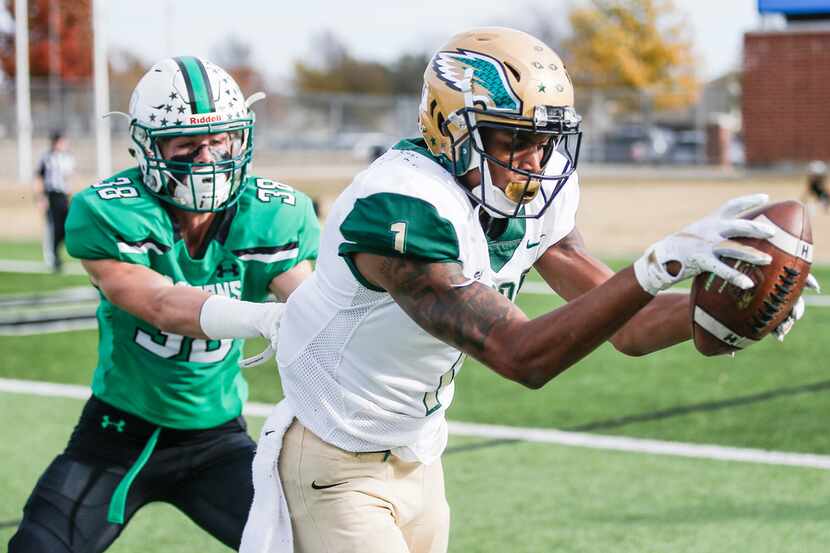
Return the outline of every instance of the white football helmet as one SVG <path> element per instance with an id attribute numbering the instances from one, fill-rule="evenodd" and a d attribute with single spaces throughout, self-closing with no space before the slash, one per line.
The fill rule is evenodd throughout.
<path id="1" fill-rule="evenodd" d="M 255 117 L 234 79 L 221 68 L 206 60 L 196 57 L 184 56 L 165 59 L 155 64 L 141 79 L 134 90 L 129 104 L 130 134 L 136 147 L 130 150 L 138 162 L 145 186 L 154 194 L 178 208 L 193 211 L 217 211 L 225 209 L 235 202 L 241 191 L 252 155 Z M 178 136 L 210 135 L 229 133 L 227 151 L 211 152 L 214 161 L 207 163 L 193 161 L 199 150 L 188 156 L 178 156 L 165 160 L 158 142 Z"/>

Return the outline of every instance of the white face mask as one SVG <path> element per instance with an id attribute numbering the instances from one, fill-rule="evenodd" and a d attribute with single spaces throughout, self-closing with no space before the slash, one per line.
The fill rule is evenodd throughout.
<path id="1" fill-rule="evenodd" d="M 188 177 L 188 181 L 192 182 L 192 190 L 189 184 L 183 183 L 168 172 L 164 174 L 175 183 L 173 190 L 173 197 L 174 201 L 186 207 L 200 209 L 209 209 L 221 206 L 228 200 L 231 190 L 231 184 L 227 173 L 207 173 L 203 174 L 195 173 Z"/>
<path id="2" fill-rule="evenodd" d="M 171 185 L 173 201 L 184 207 L 201 211 L 215 209 L 220 207 L 229 199 L 232 189 L 232 181 L 231 174 L 227 173 L 225 168 L 222 172 L 215 172 L 208 166 L 201 171 L 191 169 L 190 174 L 184 174 L 173 171 L 163 171 L 164 176 Z M 208 148 L 209 152 L 214 164 L 226 165 L 232 154 L 225 152 L 225 148 L 220 149 Z M 173 156 L 172 161 L 187 161 L 192 162 L 198 151 L 197 149 L 188 156 L 182 156 L 190 159 L 178 160 Z M 232 140 L 228 148 L 231 152 L 238 151 L 240 145 Z"/>

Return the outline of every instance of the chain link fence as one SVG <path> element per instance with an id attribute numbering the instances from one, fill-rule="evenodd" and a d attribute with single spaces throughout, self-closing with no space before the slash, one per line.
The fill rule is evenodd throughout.
<path id="1" fill-rule="evenodd" d="M 349 94 L 313 94 L 291 95 L 272 94 L 254 106 L 257 114 L 257 158 L 275 161 L 285 158 L 294 160 L 367 161 L 402 137 L 416 136 L 419 98 L 414 96 L 376 96 Z M 704 126 L 708 116 L 702 106 L 671 113 L 654 111 L 649 95 L 627 92 L 615 92 L 581 89 L 576 91 L 577 110 L 582 114 L 584 135 L 581 156 L 582 162 L 659 164 L 664 163 L 697 164 L 705 162 Z M 63 129 L 73 143 L 80 170 L 94 169 L 94 96 L 91 83 L 71 84 L 34 80 L 31 85 L 32 117 L 36 159 L 52 129 Z M 5 82 L 0 88 L 0 144 L 0 151 L 8 161 L 15 159 L 15 92 L 13 83 Z M 127 120 L 116 116 L 110 120 L 113 137 L 113 161 L 115 168 L 130 162 L 127 152 Z M 126 111 L 131 91 L 113 87 L 110 96 L 111 110 Z M 0 177 L 11 177 L 15 172 L 14 163 L 0 165 Z"/>

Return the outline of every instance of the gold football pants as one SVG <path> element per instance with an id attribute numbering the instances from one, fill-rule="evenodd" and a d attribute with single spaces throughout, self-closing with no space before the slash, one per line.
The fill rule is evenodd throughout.
<path id="1" fill-rule="evenodd" d="M 323 441 L 295 420 L 286 433 L 279 461 L 279 471 L 292 520 L 295 553 L 446 553 L 448 545 L 449 510 L 444 491 L 443 469 L 440 460 L 430 465 L 404 461 L 387 453 L 353 453 L 342 450 Z"/>

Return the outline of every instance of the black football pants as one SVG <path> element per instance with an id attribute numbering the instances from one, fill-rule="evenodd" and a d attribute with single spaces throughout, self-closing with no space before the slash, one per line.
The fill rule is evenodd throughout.
<path id="1" fill-rule="evenodd" d="M 68 195 L 60 192 L 48 192 L 47 197 L 48 204 L 47 211 L 47 232 L 51 233 L 49 234 L 47 247 L 51 250 L 52 256 L 53 269 L 60 270 L 62 263 L 60 255 L 60 248 L 65 238 L 65 224 L 69 208 Z"/>
<path id="2" fill-rule="evenodd" d="M 122 478 L 139 456 L 156 427 L 145 421 L 113 407 L 93 397 L 87 403 L 64 452 L 55 458 L 40 478 L 25 506 L 23 520 L 9 544 L 9 553 L 90 553 L 104 551 L 119 535 L 124 526 L 108 522 L 108 510 L 113 493 Z M 244 418 L 239 417 L 214 428 L 184 431 L 162 428 L 155 449 L 129 489 L 124 514 L 125 525 L 142 506 L 155 501 L 163 501 L 175 506 L 206 531 L 231 548 L 238 549 L 253 495 L 251 467 L 256 445 L 247 434 Z"/>

